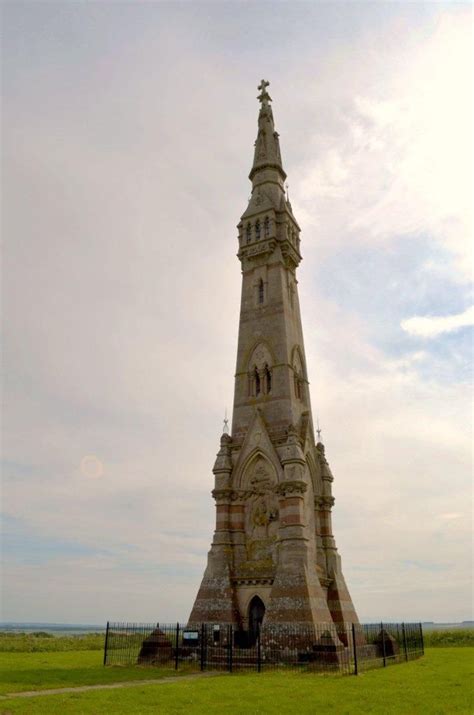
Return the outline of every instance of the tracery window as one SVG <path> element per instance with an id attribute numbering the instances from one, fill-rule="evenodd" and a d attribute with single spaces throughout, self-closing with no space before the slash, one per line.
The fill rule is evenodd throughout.
<path id="1" fill-rule="evenodd" d="M 257 220 L 255 224 L 255 236 L 256 240 L 259 240 L 261 237 L 261 227 L 260 220 Z"/>
<path id="2" fill-rule="evenodd" d="M 248 365 L 248 393 L 249 397 L 258 397 L 270 394 L 273 387 L 273 377 L 272 370 L 273 358 L 267 346 L 263 343 L 259 343 L 255 347 L 250 357 Z"/>

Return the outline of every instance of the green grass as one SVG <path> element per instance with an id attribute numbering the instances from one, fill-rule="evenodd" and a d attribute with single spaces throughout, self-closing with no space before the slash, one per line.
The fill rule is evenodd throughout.
<path id="1" fill-rule="evenodd" d="M 0 652 L 52 652 L 104 650 L 105 634 L 95 633 L 85 635 L 69 636 L 55 636 L 51 634 L 41 632 L 25 634 L 23 633 L 12 633 L 0 632 Z"/>
<path id="2" fill-rule="evenodd" d="M 74 652 L 12 653 L 0 653 L 0 694 L 24 691 L 98 684 L 157 678 L 175 674 L 175 670 L 163 668 L 159 669 L 140 667 L 122 667 L 104 668 L 102 664 L 102 653 L 97 651 L 78 651 Z"/>
<path id="3" fill-rule="evenodd" d="M 175 683 L 142 686 L 115 690 L 45 696 L 21 700 L 9 699 L 0 702 L 0 713 L 67 713 L 119 714 L 126 713 L 169 715 L 187 714 L 224 715 L 313 715 L 319 712 L 331 711 L 336 715 L 388 714 L 411 715 L 472 714 L 473 706 L 470 696 L 469 678 L 474 656 L 474 648 L 437 648 L 428 650 L 425 657 L 416 661 L 368 672 L 357 677 L 351 676 L 341 677 L 290 672 L 274 672 L 258 674 L 224 675 L 204 680 L 179 680 Z M 101 669 L 93 659 L 96 654 L 90 654 L 89 667 L 83 662 L 81 667 L 112 676 L 140 672 L 136 669 Z M 29 659 L 37 659 L 36 667 L 30 666 L 30 672 L 41 672 L 40 654 L 24 655 L 24 669 Z M 85 653 L 57 654 L 60 658 L 68 657 L 85 658 Z M 45 682 L 51 683 L 51 674 L 45 666 L 43 670 Z M 52 666 L 53 654 L 44 654 L 45 660 Z M 149 677 L 153 671 L 143 668 L 144 675 Z"/>

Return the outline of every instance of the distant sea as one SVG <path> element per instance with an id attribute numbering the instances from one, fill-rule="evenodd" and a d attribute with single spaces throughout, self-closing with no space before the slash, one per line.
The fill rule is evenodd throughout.
<path id="1" fill-rule="evenodd" d="M 27 622 L 23 623 L 5 622 L 0 622 L 0 631 L 5 632 L 28 633 L 41 631 L 56 635 L 84 635 L 90 633 L 96 633 L 105 632 L 106 628 L 105 624 L 96 625 L 92 624 L 69 624 L 47 623 Z"/>
<path id="2" fill-rule="evenodd" d="M 470 620 L 457 623 L 442 623 L 426 622 L 422 622 L 422 626 L 424 631 L 435 630 L 442 630 L 465 629 L 474 629 L 474 621 Z"/>
<path id="3" fill-rule="evenodd" d="M 29 633 L 39 631 L 50 633 L 54 635 L 84 635 L 90 633 L 98 633 L 105 632 L 106 628 L 105 624 L 68 624 L 29 622 L 22 623 L 6 622 L 0 622 L 0 631 L 6 632 Z M 444 630 L 466 628 L 474 628 L 474 621 L 465 621 L 454 623 L 445 623 L 423 622 L 422 625 L 424 631 L 433 630 Z"/>

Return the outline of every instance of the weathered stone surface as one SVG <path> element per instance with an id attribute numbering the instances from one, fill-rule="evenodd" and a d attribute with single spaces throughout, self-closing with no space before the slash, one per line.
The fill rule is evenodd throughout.
<path id="1" fill-rule="evenodd" d="M 144 640 L 138 657 L 138 664 L 166 663 L 172 660 L 173 654 L 173 648 L 170 640 L 164 632 L 158 628 L 157 628 Z"/>
<path id="2" fill-rule="evenodd" d="M 257 136 L 253 166 L 250 173 L 252 196 L 238 226 L 239 256 L 242 268 L 242 290 L 232 426 L 232 433 L 223 435 L 214 467 L 216 511 L 216 528 L 206 570 L 190 618 L 190 622 L 229 622 L 248 629 L 251 605 L 257 595 L 265 607 L 264 623 L 297 624 L 306 627 L 316 623 L 358 622 L 342 573 L 331 524 L 333 477 L 321 441 L 315 442 L 297 286 L 296 270 L 300 260 L 300 231 L 284 188 L 285 175 L 266 82 L 262 82 Z"/>

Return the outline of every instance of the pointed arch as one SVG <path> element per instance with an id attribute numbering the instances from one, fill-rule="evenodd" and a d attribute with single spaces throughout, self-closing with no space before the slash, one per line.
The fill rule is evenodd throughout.
<path id="1" fill-rule="evenodd" d="M 250 600 L 248 606 L 248 623 L 249 645 L 253 646 L 259 636 L 261 627 L 265 616 L 265 605 L 260 596 L 256 594 Z"/>
<path id="2" fill-rule="evenodd" d="M 305 364 L 303 356 L 301 349 L 299 345 L 294 345 L 292 352 L 291 363 L 294 369 L 297 368 L 300 373 L 304 379 L 307 379 L 307 376 Z"/>
<path id="3" fill-rule="evenodd" d="M 323 487 L 320 472 L 316 465 L 316 463 L 312 456 L 312 455 L 309 451 L 306 455 L 306 460 L 308 467 L 311 480 L 313 487 L 313 492 L 315 497 L 322 495 L 322 491 Z"/>
<path id="4" fill-rule="evenodd" d="M 248 379 L 248 393 L 249 397 L 257 397 L 269 394 L 272 388 L 273 381 L 272 370 L 273 361 L 272 356 L 267 346 L 264 342 L 258 342 L 255 346 L 250 356 L 247 367 Z"/>
<path id="5" fill-rule="evenodd" d="M 246 458 L 238 470 L 236 477 L 236 485 L 239 488 L 251 488 L 253 479 L 262 483 L 267 479 L 269 483 L 276 484 L 278 481 L 278 473 L 273 462 L 271 457 L 263 450 L 257 446 Z"/>
<path id="6" fill-rule="evenodd" d="M 266 362 L 271 369 L 277 362 L 275 354 L 273 349 L 269 342 L 260 338 L 254 341 L 244 357 L 240 368 L 241 372 L 245 372 L 249 370 L 256 356 L 257 350 L 261 346 L 265 353 L 265 358 L 260 361 L 259 367 L 263 368 Z"/>

